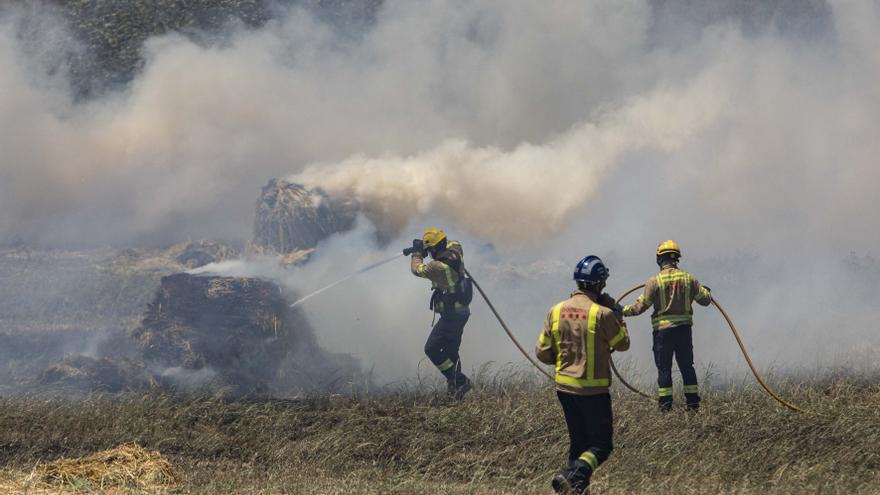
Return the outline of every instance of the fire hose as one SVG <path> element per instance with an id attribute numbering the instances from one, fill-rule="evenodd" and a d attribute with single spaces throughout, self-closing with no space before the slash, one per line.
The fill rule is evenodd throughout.
<path id="1" fill-rule="evenodd" d="M 792 411 L 805 413 L 807 412 L 783 399 L 768 386 L 754 365 L 736 328 L 729 315 L 713 296 L 712 303 L 720 312 L 728 324 L 748 365 L 757 382 L 770 397 Z M 537 369 L 549 379 L 555 380 L 547 371 L 528 354 L 512 333 L 488 297 L 474 277 L 464 268 L 465 273 L 478 291 L 509 338 L 524 357 Z M 613 359 L 609 359 L 611 367 L 615 375 L 625 387 L 637 394 L 646 398 L 653 399 L 650 395 L 646 394 L 630 384 L 621 376 L 614 363 Z M 618 303 L 630 294 L 644 287 L 643 283 L 625 292 L 617 299 Z"/>
<path id="2" fill-rule="evenodd" d="M 554 381 L 554 377 L 551 375 L 538 363 L 528 354 L 515 337 L 497 311 L 492 303 L 474 277 L 470 274 L 466 268 L 463 268 L 465 273 L 479 293 L 498 321 L 503 329 L 522 355 L 543 374 L 549 379 Z"/>
<path id="3" fill-rule="evenodd" d="M 718 302 L 713 295 L 711 299 L 712 304 L 717 308 L 726 321 L 754 377 L 758 383 L 769 396 L 790 410 L 803 413 L 808 412 L 798 407 L 783 399 L 768 386 L 756 368 L 749 355 L 738 331 L 730 316 Z M 626 382 L 622 377 L 614 365 L 613 359 L 610 359 L 612 369 L 616 377 L 630 390 L 642 396 L 650 398 L 650 396 L 640 391 Z M 628 295 L 644 287 L 644 283 L 630 289 L 620 296 L 617 300 L 618 304 Z"/>
<path id="4" fill-rule="evenodd" d="M 728 324 L 746 361 L 756 380 L 768 395 L 781 404 L 791 410 L 803 413 L 807 412 L 778 396 L 765 382 L 755 367 L 733 322 L 727 313 L 713 296 L 712 302 L 722 315 Z M 515 337 L 475 278 L 464 267 L 464 272 L 476 288 L 509 338 L 524 357 L 537 369 L 551 381 L 555 378 L 530 356 Z M 355 276 L 379 267 L 405 255 L 405 250 L 403 254 L 398 254 L 392 257 L 375 263 L 353 273 L 294 302 L 290 305 L 294 307 L 319 294 Z M 609 357 L 610 365 L 614 374 L 626 388 L 643 397 L 651 399 L 652 397 L 628 383 L 621 375 L 614 363 L 613 359 Z M 630 294 L 644 287 L 644 283 L 634 287 L 624 293 L 617 299 L 617 304 Z"/>

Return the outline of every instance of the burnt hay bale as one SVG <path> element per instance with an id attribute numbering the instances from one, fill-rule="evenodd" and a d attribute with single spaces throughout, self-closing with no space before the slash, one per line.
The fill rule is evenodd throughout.
<path id="1" fill-rule="evenodd" d="M 357 213 L 357 206 L 349 201 L 332 198 L 323 192 L 315 189 L 310 190 L 300 185 L 273 178 L 263 189 L 257 203 L 252 246 L 258 250 L 284 254 L 312 249 L 321 241 L 334 234 L 351 230 L 354 226 Z"/>
<path id="2" fill-rule="evenodd" d="M 194 275 L 182 273 L 163 278 L 154 300 L 149 306 L 141 326 L 133 333 L 145 365 L 167 385 L 183 387 L 194 386 L 223 387 L 233 395 L 270 394 L 285 384 L 282 374 L 285 364 L 294 359 L 298 365 L 308 369 L 325 366 L 334 359 L 319 348 L 311 328 L 303 316 L 296 310 L 292 309 L 277 285 L 260 279 Z"/>
<path id="3" fill-rule="evenodd" d="M 173 247 L 175 261 L 191 269 L 214 263 L 237 258 L 240 254 L 237 248 L 222 243 L 208 240 L 199 240 L 190 242 Z"/>
<path id="4" fill-rule="evenodd" d="M 141 364 L 128 359 L 94 358 L 81 355 L 68 356 L 61 362 L 49 366 L 38 376 L 38 382 L 45 385 L 59 386 L 72 389 L 109 392 L 114 393 L 126 391 L 138 391 L 153 388 L 156 384 L 151 375 L 147 373 Z"/>

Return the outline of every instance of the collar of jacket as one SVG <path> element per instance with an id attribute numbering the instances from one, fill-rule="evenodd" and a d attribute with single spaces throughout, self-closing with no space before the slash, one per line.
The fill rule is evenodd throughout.
<path id="1" fill-rule="evenodd" d="M 661 272 L 666 270 L 675 269 L 680 269 L 675 265 L 670 263 L 666 263 L 666 264 L 661 265 L 660 270 Z"/>
<path id="2" fill-rule="evenodd" d="M 570 297 L 574 297 L 578 295 L 580 295 L 584 296 L 588 298 L 593 302 L 596 302 L 598 295 L 595 294 L 591 292 L 580 289 L 578 289 L 571 293 Z"/>

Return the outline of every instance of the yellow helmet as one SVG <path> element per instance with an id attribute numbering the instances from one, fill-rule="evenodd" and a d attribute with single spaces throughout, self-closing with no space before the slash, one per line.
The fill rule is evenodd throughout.
<path id="1" fill-rule="evenodd" d="M 681 253 L 680 246 L 675 241 L 671 240 L 667 240 L 659 245 L 656 252 L 656 255 L 659 256 L 666 254 L 673 253 L 680 257 L 681 257 Z"/>
<path id="2" fill-rule="evenodd" d="M 434 228 L 428 228 L 424 233 L 422 238 L 425 248 L 434 248 L 444 240 L 446 239 L 446 235 L 442 230 Z"/>

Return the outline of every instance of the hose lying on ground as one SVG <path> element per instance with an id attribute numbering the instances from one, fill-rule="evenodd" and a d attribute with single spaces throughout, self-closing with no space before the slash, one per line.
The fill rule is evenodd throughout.
<path id="1" fill-rule="evenodd" d="M 778 396 L 765 382 L 755 367 L 734 324 L 728 314 L 713 296 L 711 299 L 712 303 L 720 312 L 728 324 L 751 371 L 759 385 L 775 400 L 789 409 L 797 412 L 806 413 L 808 412 L 794 405 Z M 628 384 L 621 376 L 611 358 L 611 367 L 616 377 L 630 390 L 644 397 L 651 398 L 648 394 L 640 391 Z M 628 295 L 644 287 L 644 283 L 632 288 L 621 295 L 617 300 L 618 304 Z"/>

